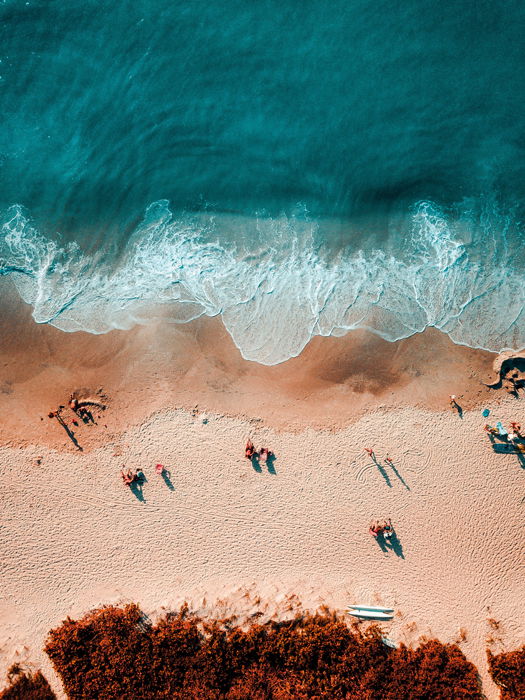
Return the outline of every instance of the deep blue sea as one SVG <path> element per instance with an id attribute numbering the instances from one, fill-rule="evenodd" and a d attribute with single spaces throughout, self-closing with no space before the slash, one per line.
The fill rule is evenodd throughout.
<path id="1" fill-rule="evenodd" d="M 0 0 L 0 274 L 9 275 L 38 323 L 50 323 L 63 330 L 102 333 L 159 317 L 176 323 L 218 314 L 246 359 L 274 365 L 298 354 L 313 335 L 339 335 L 365 327 L 392 341 L 435 325 L 458 343 L 495 350 L 525 345 L 525 41 L 525 2 L 521 0 L 488 1 L 382 0 L 222 0 L 117 0 Z"/>

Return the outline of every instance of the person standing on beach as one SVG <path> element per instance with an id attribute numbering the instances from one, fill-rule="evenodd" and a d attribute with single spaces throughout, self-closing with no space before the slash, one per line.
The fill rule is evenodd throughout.
<path id="1" fill-rule="evenodd" d="M 463 410 L 461 406 L 458 403 L 455 395 L 450 395 L 450 405 L 453 410 L 456 410 L 460 418 L 462 418 L 463 414 Z"/>

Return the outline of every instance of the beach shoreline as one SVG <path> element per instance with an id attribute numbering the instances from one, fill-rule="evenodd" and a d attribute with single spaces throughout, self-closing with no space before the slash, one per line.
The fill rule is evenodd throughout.
<path id="1" fill-rule="evenodd" d="M 455 394 L 465 410 L 501 398 L 483 384 L 492 377 L 493 354 L 456 345 L 445 335 L 434 328 L 392 344 L 367 331 L 353 331 L 342 337 L 314 337 L 300 356 L 274 367 L 243 360 L 219 318 L 203 318 L 184 325 L 157 322 L 99 336 L 82 333 L 65 333 L 51 326 L 34 324 L 28 307 L 11 288 L 2 287 L 4 312 L 0 321 L 0 408 L 3 418 L 0 428 L 0 443 L 47 445 L 56 449 L 71 449 L 71 444 L 61 429 L 47 418 L 49 412 L 66 403 L 72 392 L 85 399 L 103 395 L 109 404 L 97 430 L 75 427 L 80 443 L 86 451 L 100 445 L 155 413 L 174 407 L 204 413 L 208 411 L 260 421 L 277 430 L 296 431 L 307 427 L 338 430 L 372 410 L 414 405 L 434 411 L 449 410 L 449 394 Z"/>

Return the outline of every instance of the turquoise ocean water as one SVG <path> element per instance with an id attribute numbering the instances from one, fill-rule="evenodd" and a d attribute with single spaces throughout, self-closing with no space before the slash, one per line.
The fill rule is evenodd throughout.
<path id="1" fill-rule="evenodd" d="M 38 323 L 50 323 L 63 330 L 101 333 L 147 321 L 157 315 L 175 323 L 218 313 L 244 357 L 271 365 L 298 354 L 313 335 L 341 335 L 355 328 L 367 328 L 393 341 L 436 325 L 456 342 L 494 350 L 525 345 L 525 265 L 523 259 L 525 199 L 525 3 L 519 0 L 438 3 L 428 0 L 368 0 L 219 2 L 148 0 L 110 2 L 85 0 L 0 0 L 0 274 L 10 276 Z"/>

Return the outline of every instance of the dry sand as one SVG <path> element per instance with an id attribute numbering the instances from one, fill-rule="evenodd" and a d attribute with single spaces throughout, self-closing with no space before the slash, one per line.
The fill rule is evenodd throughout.
<path id="1" fill-rule="evenodd" d="M 307 349 L 303 357 L 276 368 L 263 368 L 241 361 L 214 320 L 183 329 L 150 327 L 100 338 L 65 334 L 29 323 L 14 306 L 18 327 L 0 354 L 1 448 L 0 673 L 15 661 L 31 661 L 60 689 L 42 649 L 46 633 L 68 615 L 75 617 L 100 604 L 135 601 L 153 616 L 186 600 L 203 613 L 290 615 L 301 602 L 310 609 L 325 604 L 340 610 L 350 603 L 382 603 L 396 608 L 395 620 L 384 628 L 393 639 L 414 644 L 421 635 L 457 642 L 479 669 L 488 698 L 498 697 L 486 671 L 487 639 L 495 651 L 518 647 L 525 639 L 525 617 L 521 600 L 524 577 L 525 534 L 523 524 L 525 470 L 514 455 L 494 454 L 483 431 L 480 400 L 493 410 L 490 420 L 525 420 L 521 402 L 481 388 L 480 378 L 490 370 L 491 356 L 455 347 L 436 332 L 391 346 L 365 334 L 348 339 L 321 339 Z M 44 416 L 75 388 L 89 396 L 102 389 L 110 401 L 97 426 L 83 426 L 76 433 L 85 451 L 77 452 L 58 424 Z M 371 517 L 391 516 L 403 551 L 383 551 L 367 531 Z M 263 464 L 259 472 L 242 456 L 247 435 L 276 451 L 274 474 Z M 122 463 L 145 470 L 143 502 L 122 484 L 118 472 Z M 448 408 L 447 393 L 461 394 L 465 409 L 463 420 Z M 153 471 L 158 461 L 170 468 L 172 488 Z M 364 452 L 365 445 L 375 448 L 379 467 Z M 389 452 L 395 469 L 383 462 Z"/>

